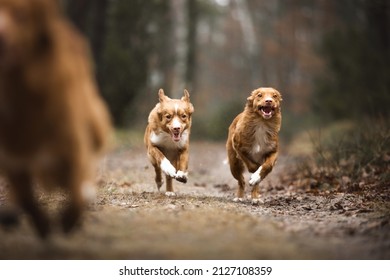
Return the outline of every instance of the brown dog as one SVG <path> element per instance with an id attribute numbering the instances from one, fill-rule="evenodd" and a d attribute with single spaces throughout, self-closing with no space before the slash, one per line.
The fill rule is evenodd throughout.
<path id="1" fill-rule="evenodd" d="M 252 174 L 248 184 L 253 187 L 251 195 L 253 205 L 259 203 L 258 185 L 272 170 L 278 155 L 278 135 L 281 125 L 281 113 L 280 102 L 282 101 L 281 94 L 276 90 L 272 88 L 258 88 L 252 92 L 248 99 L 244 111 L 235 118 L 229 128 L 229 132 L 226 146 L 231 173 L 238 182 L 238 192 L 235 201 L 242 201 L 245 191 L 245 183 L 243 173 L 246 167 Z"/>
<path id="2" fill-rule="evenodd" d="M 46 237 L 50 231 L 49 218 L 34 196 L 34 189 L 37 184 L 48 189 L 59 185 L 67 194 L 69 200 L 62 216 L 62 227 L 64 232 L 70 231 L 79 220 L 87 194 L 91 191 L 94 168 L 93 164 L 106 145 L 110 131 L 110 119 L 104 103 L 98 95 L 91 69 L 88 46 L 84 40 L 68 23 L 62 15 L 56 1 L 48 0 L 0 0 L 0 168 L 9 183 L 11 192 L 19 206 L 27 213 L 41 237 Z"/>
<path id="3" fill-rule="evenodd" d="M 144 137 L 144 141 L 146 146 L 149 159 L 154 167 L 156 176 L 155 179 L 158 189 L 160 189 L 163 183 L 162 178 L 162 172 L 166 173 L 166 196 L 175 196 L 172 184 L 172 177 L 181 183 L 186 183 L 188 174 L 189 140 L 191 125 L 191 118 L 194 108 L 190 101 L 188 90 L 184 90 L 184 96 L 180 99 L 172 99 L 166 96 L 161 88 L 159 91 L 159 102 L 150 113 Z"/>

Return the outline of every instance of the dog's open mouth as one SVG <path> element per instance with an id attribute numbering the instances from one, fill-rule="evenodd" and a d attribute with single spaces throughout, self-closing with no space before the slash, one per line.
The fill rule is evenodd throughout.
<path id="1" fill-rule="evenodd" d="M 174 131 L 172 132 L 171 133 L 171 134 L 173 141 L 177 142 L 180 141 L 181 137 L 180 132 L 178 131 Z"/>
<path id="2" fill-rule="evenodd" d="M 275 110 L 275 108 L 271 106 L 259 106 L 258 108 L 260 112 L 261 112 L 263 117 L 267 119 L 272 117 L 273 114 Z"/>

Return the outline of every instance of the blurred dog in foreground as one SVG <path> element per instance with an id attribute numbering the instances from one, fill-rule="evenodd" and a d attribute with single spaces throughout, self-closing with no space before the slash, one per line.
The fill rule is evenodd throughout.
<path id="1" fill-rule="evenodd" d="M 89 48 L 83 38 L 64 18 L 56 1 L 50 0 L 0 0 L 0 170 L 7 180 L 12 195 L 16 202 L 28 215 L 40 236 L 44 238 L 50 233 L 51 223 L 47 214 L 39 204 L 34 193 L 36 185 L 48 190 L 58 186 L 65 191 L 69 200 L 63 210 L 61 223 L 64 233 L 73 229 L 80 219 L 88 194 L 93 190 L 94 163 L 107 145 L 111 127 L 109 114 L 104 103 L 98 94 L 91 69 Z"/>
<path id="2" fill-rule="evenodd" d="M 230 169 L 233 176 L 238 182 L 238 192 L 235 201 L 242 201 L 245 191 L 245 181 L 243 175 L 245 166 L 252 174 L 248 184 L 252 187 L 251 196 L 253 204 L 259 204 L 259 200 L 258 185 L 272 170 L 277 158 L 278 152 L 278 135 L 281 125 L 281 111 L 280 104 L 282 100 L 281 94 L 276 90 L 272 88 L 258 88 L 252 92 L 247 101 L 244 111 L 235 118 L 229 128 L 229 132 L 226 145 Z"/>
<path id="3" fill-rule="evenodd" d="M 155 181 L 159 190 L 163 184 L 162 175 L 163 171 L 166 176 L 166 196 L 175 196 L 172 184 L 172 178 L 186 184 L 188 173 L 187 174 L 189 154 L 189 139 L 192 120 L 191 119 L 194 108 L 190 101 L 190 97 L 188 91 L 184 89 L 184 96 L 180 99 L 172 99 L 166 96 L 161 88 L 159 91 L 159 102 L 150 113 L 144 137 L 144 141 L 147 149 L 148 156 L 155 170 Z"/>

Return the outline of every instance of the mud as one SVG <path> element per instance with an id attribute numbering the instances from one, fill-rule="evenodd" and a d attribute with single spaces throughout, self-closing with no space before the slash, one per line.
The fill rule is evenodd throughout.
<path id="1" fill-rule="evenodd" d="M 340 193 L 318 194 L 287 184 L 285 178 L 282 184 L 280 178 L 296 163 L 291 156 L 282 153 L 274 170 L 261 184 L 262 204 L 252 205 L 249 200 L 242 202 L 233 202 L 236 189 L 236 183 L 230 173 L 226 160 L 224 143 L 191 142 L 189 179 L 187 184 L 173 182 L 177 197 L 166 197 L 163 190 L 158 192 L 154 182 L 154 172 L 147 159 L 144 147 L 140 144 L 125 146 L 110 153 L 102 162 L 99 172 L 99 183 L 97 199 L 85 212 L 82 227 L 67 237 L 57 231 L 47 242 L 39 240 L 24 215 L 18 227 L 0 229 L 0 259 L 390 259 L 390 227 L 389 202 L 375 199 L 368 201 L 355 193 Z M 62 194 L 40 195 L 43 205 L 52 212 L 53 218 L 58 210 L 57 204 L 63 200 Z M 0 183 L 0 206 L 7 205 L 5 182 Z"/>

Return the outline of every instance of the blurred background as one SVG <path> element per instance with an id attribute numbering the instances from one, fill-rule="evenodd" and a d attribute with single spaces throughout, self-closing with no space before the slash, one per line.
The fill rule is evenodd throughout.
<path id="1" fill-rule="evenodd" d="M 298 133 L 314 127 L 340 122 L 344 124 L 346 119 L 358 125 L 364 119 L 388 119 L 390 100 L 390 0 L 380 0 L 208 0 L 62 0 L 63 7 L 72 21 L 89 38 L 93 53 L 97 78 L 101 92 L 108 104 L 117 127 L 143 132 L 149 112 L 158 101 L 157 94 L 159 88 L 163 88 L 167 95 L 177 99 L 182 96 L 184 87 L 189 90 L 195 109 L 192 135 L 193 139 L 226 140 L 228 127 L 235 115 L 243 109 L 246 98 L 252 90 L 261 86 L 272 86 L 283 94 L 283 124 L 281 134 L 285 142 L 289 141 Z M 381 130 L 390 128 L 385 124 Z"/>

